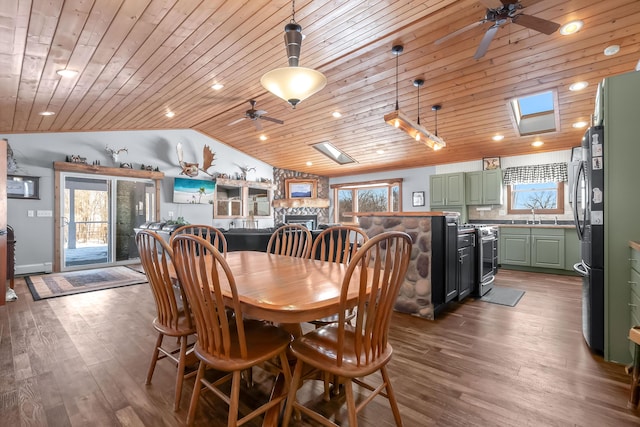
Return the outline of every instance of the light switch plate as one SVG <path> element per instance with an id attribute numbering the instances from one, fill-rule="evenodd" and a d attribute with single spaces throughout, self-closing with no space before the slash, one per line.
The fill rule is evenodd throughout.
<path id="1" fill-rule="evenodd" d="M 35 214 L 34 210 L 28 210 L 27 212 L 27 216 L 30 217 L 34 217 L 35 215 Z"/>
<path id="2" fill-rule="evenodd" d="M 52 217 L 52 211 L 50 210 L 37 210 L 36 214 L 38 218 L 39 217 Z"/>

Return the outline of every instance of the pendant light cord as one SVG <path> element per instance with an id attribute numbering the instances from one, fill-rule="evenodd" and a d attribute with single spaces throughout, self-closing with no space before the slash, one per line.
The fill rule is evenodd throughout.
<path id="1" fill-rule="evenodd" d="M 417 124 L 420 125 L 420 86 L 422 85 L 418 85 L 418 94 L 417 98 L 418 106 L 418 111 Z"/>
<path id="2" fill-rule="evenodd" d="M 435 134 L 436 138 L 438 136 L 437 125 L 437 119 L 438 109 L 435 109 Z"/>
<path id="3" fill-rule="evenodd" d="M 400 52 L 396 53 L 396 77 L 395 75 L 396 81 L 396 111 L 400 110 L 399 109 L 398 94 L 398 67 L 399 57 L 399 53 Z"/>
<path id="4" fill-rule="evenodd" d="M 292 16 L 291 23 L 295 23 L 295 0 L 293 0 L 292 3 Z"/>

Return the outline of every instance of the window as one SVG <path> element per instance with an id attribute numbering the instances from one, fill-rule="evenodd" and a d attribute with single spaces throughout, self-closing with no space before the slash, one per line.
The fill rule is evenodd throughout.
<path id="1" fill-rule="evenodd" d="M 355 183 L 335 184 L 331 186 L 334 192 L 334 200 L 336 201 L 334 211 L 334 221 L 342 223 L 355 222 L 355 219 L 349 214 L 352 212 L 399 212 L 401 208 L 401 179 L 391 179 L 393 180 L 374 181 Z"/>
<path id="2" fill-rule="evenodd" d="M 564 213 L 564 182 L 546 182 L 544 183 L 511 184 L 507 186 L 508 194 L 508 214 L 530 214 L 532 209 L 537 213 L 542 214 L 559 214 Z"/>

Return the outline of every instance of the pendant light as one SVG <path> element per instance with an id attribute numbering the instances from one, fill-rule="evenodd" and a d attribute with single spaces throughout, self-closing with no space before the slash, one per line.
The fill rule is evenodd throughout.
<path id="1" fill-rule="evenodd" d="M 396 100 L 395 111 L 387 114 L 383 117 L 386 123 L 404 131 L 417 141 L 422 143 L 428 146 L 434 150 L 438 150 L 447 145 L 444 141 L 420 125 L 419 110 L 419 89 L 424 84 L 424 80 L 418 79 L 414 80 L 414 85 L 418 87 L 418 118 L 417 123 L 413 121 L 399 109 L 398 94 L 398 56 L 404 50 L 400 44 L 392 47 L 392 53 L 396 55 Z"/>
<path id="2" fill-rule="evenodd" d="M 324 88 L 327 82 L 326 77 L 321 73 L 312 69 L 298 66 L 303 36 L 302 33 L 302 27 L 295 22 L 295 0 L 292 3 L 292 19 L 285 27 L 285 33 L 284 37 L 287 53 L 289 66 L 270 71 L 263 75 L 260 81 L 263 87 L 270 92 L 282 99 L 286 101 L 295 109 L 296 105 L 305 99 Z"/>

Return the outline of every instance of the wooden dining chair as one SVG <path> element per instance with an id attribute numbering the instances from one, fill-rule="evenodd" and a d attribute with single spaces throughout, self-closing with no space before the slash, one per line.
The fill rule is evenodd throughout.
<path id="1" fill-rule="evenodd" d="M 227 251 L 227 242 L 225 236 L 220 229 L 209 225 L 202 225 L 187 224 L 175 229 L 171 236 L 171 239 L 180 234 L 189 234 L 199 236 L 212 243 L 222 254 L 226 255 Z"/>
<path id="2" fill-rule="evenodd" d="M 266 364 L 283 374 L 285 383 L 284 388 L 288 389 L 291 378 L 286 352 L 292 336 L 284 330 L 266 322 L 250 319 L 243 319 L 234 276 L 223 256 L 211 243 L 199 237 L 187 234 L 176 235 L 172 242 L 175 258 L 176 271 L 185 290 L 195 321 L 198 338 L 194 351 L 200 362 L 188 413 L 187 424 L 193 425 L 201 390 L 209 389 L 229 405 L 228 427 L 239 425 L 265 412 L 276 405 L 280 405 L 286 398 L 286 393 L 274 397 L 239 420 L 239 395 L 241 384 L 241 372 L 258 365 Z M 218 380 L 211 382 L 204 377 L 206 367 L 229 373 Z M 218 387 L 231 379 L 231 388 L 229 396 Z M 226 306 L 234 310 L 234 316 L 230 318 L 225 313 Z M 274 358 L 280 363 L 276 365 L 271 363 Z"/>
<path id="3" fill-rule="evenodd" d="M 359 248 L 368 241 L 368 237 L 361 228 L 350 226 L 333 226 L 322 231 L 314 240 L 311 252 L 311 259 L 347 264 L 352 259 Z M 337 322 L 338 320 L 338 314 L 309 322 L 318 327 Z M 352 309 L 348 309 L 345 317 L 345 321 L 350 322 L 355 316 L 355 311 Z"/>
<path id="4" fill-rule="evenodd" d="M 274 231 L 269 240 L 267 247 L 267 252 L 274 254 L 297 257 L 308 258 L 310 252 L 312 239 L 312 235 L 305 225 L 298 224 L 285 224 Z"/>
<path id="5" fill-rule="evenodd" d="M 357 413 L 378 394 L 388 399 L 397 425 L 401 427 L 402 421 L 386 367 L 392 356 L 392 348 L 388 342 L 388 333 L 393 307 L 407 271 L 411 255 L 412 241 L 408 234 L 397 231 L 388 231 L 370 238 L 353 257 L 347 268 L 341 286 L 339 321 L 311 331 L 291 342 L 291 350 L 297 361 L 283 419 L 283 425 L 288 426 L 294 408 L 324 425 L 331 426 L 336 425 L 320 414 L 306 407 L 296 400 L 296 393 L 304 372 L 306 378 L 310 378 L 309 370 L 329 373 L 344 381 L 349 426 L 357 427 Z M 357 312 L 354 327 L 344 321 L 346 310 L 349 306 L 348 290 L 358 289 Z M 373 392 L 356 407 L 354 395 L 353 383 Z M 382 374 L 382 384 L 373 385 L 365 381 L 367 376 L 378 371 Z"/>
<path id="6" fill-rule="evenodd" d="M 173 269 L 172 250 L 160 235 L 150 230 L 141 230 L 136 236 L 136 242 L 141 262 L 151 288 L 155 302 L 157 315 L 152 324 L 158 334 L 146 379 L 146 385 L 150 385 L 153 376 L 157 361 L 166 358 L 172 360 L 177 366 L 174 406 L 175 412 L 179 409 L 184 379 L 195 375 L 195 372 L 186 373 L 186 364 L 187 354 L 193 345 L 194 339 L 189 344 L 189 337 L 195 335 L 196 330 L 182 289 L 170 274 Z M 163 347 L 164 336 L 176 338 L 178 347 Z"/>

